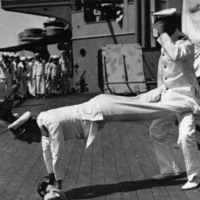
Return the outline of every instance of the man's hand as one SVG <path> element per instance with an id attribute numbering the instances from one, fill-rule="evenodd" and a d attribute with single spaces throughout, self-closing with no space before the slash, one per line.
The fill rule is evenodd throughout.
<path id="1" fill-rule="evenodd" d="M 64 192 L 55 188 L 53 188 L 44 196 L 44 200 L 59 200 L 57 199 L 62 200 L 67 200 L 66 196 Z"/>
<path id="2" fill-rule="evenodd" d="M 46 193 L 48 193 L 52 190 L 54 190 L 52 189 L 58 190 L 58 188 L 56 186 L 52 185 L 48 185 L 46 189 Z"/>
<path id="3" fill-rule="evenodd" d="M 153 26 L 153 30 L 154 28 L 157 32 L 159 36 L 163 33 L 165 32 L 165 27 L 164 22 L 160 21 L 156 22 Z"/>
<path id="4" fill-rule="evenodd" d="M 53 174 L 49 174 L 49 175 L 42 178 L 39 182 L 37 186 L 37 190 L 39 195 L 43 198 L 45 195 L 46 194 L 48 193 L 47 188 L 48 190 L 52 189 L 47 187 L 49 186 L 53 186 L 55 182 L 55 179 Z"/>

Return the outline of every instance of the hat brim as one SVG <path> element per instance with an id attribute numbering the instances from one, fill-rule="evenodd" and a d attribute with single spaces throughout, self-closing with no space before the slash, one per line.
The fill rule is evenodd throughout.
<path id="1" fill-rule="evenodd" d="M 7 127 L 9 128 L 7 129 L 12 130 L 10 129 L 15 130 L 16 130 L 30 119 L 31 115 L 32 114 L 28 111 L 25 113 L 15 121 Z"/>
<path id="2" fill-rule="evenodd" d="M 163 10 L 153 13 L 153 16 L 162 18 L 167 17 L 168 17 L 172 16 L 176 14 L 176 8 L 171 8 Z"/>

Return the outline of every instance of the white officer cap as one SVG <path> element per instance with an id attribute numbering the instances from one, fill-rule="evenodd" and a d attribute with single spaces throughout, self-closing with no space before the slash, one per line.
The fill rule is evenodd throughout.
<path id="1" fill-rule="evenodd" d="M 59 59 L 59 56 L 57 55 L 53 55 L 53 57 L 52 57 L 54 60 Z"/>
<path id="2" fill-rule="evenodd" d="M 39 53 L 35 53 L 35 57 L 37 58 L 41 58 L 41 54 Z"/>
<path id="3" fill-rule="evenodd" d="M 8 127 L 8 129 L 12 131 L 16 137 L 18 137 L 24 133 L 24 129 L 22 129 L 22 128 L 31 117 L 31 113 L 28 111 L 26 112 L 15 121 L 11 124 Z"/>
<path id="4" fill-rule="evenodd" d="M 166 9 L 153 13 L 153 16 L 160 18 L 163 18 L 175 15 L 176 13 L 176 8 L 169 8 L 167 9 Z"/>
<path id="5" fill-rule="evenodd" d="M 2 55 L 2 56 L 7 57 L 9 57 L 9 54 L 6 52 L 5 51 Z"/>
<path id="6" fill-rule="evenodd" d="M 27 59 L 30 60 L 34 58 L 32 56 L 28 56 Z"/>
<path id="7" fill-rule="evenodd" d="M 25 55 L 24 57 L 23 55 L 20 59 L 21 61 L 25 61 L 26 59 Z"/>
<path id="8" fill-rule="evenodd" d="M 31 113 L 28 111 L 26 112 L 15 121 L 7 127 L 9 128 L 7 129 L 11 129 L 15 130 L 25 123 L 25 121 L 26 123 L 31 116 Z"/>

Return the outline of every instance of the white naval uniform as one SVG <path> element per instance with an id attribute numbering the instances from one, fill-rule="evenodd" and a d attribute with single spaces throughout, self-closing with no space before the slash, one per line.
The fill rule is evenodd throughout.
<path id="1" fill-rule="evenodd" d="M 34 70 L 36 71 L 34 71 L 36 92 L 38 94 L 45 94 L 45 65 L 43 61 L 35 61 L 34 66 Z"/>
<path id="2" fill-rule="evenodd" d="M 11 65 L 10 68 L 11 68 L 10 71 L 8 65 L 7 67 L 8 63 L 7 65 L 4 60 L 0 60 L 0 82 L 5 82 L 5 87 L 6 85 L 5 91 L 10 89 L 12 85 L 13 79 L 13 70 Z"/>
<path id="3" fill-rule="evenodd" d="M 35 87 L 34 72 L 35 74 L 34 69 L 34 65 L 33 61 L 29 61 L 27 65 L 28 69 L 28 75 L 27 73 L 28 81 L 28 85 L 29 93 L 33 96 L 37 95 L 34 93 L 36 93 L 35 89 L 36 91 Z"/>
<path id="4" fill-rule="evenodd" d="M 28 83 L 27 78 L 28 68 L 26 63 L 20 62 L 18 65 L 18 73 L 19 83 L 18 96 L 23 98 L 24 97 L 26 96 L 27 92 Z"/>
<path id="5" fill-rule="evenodd" d="M 182 149 L 185 161 L 187 175 L 190 182 L 195 176 L 200 177 L 200 163 L 195 137 L 195 124 L 194 113 L 199 112 L 199 103 L 200 91 L 199 86 L 196 79 L 195 72 L 193 67 L 194 57 L 194 46 L 191 40 L 180 32 L 177 29 L 171 38 L 164 32 L 158 39 L 158 41 L 162 47 L 161 51 L 161 55 L 159 60 L 158 73 L 158 86 L 164 87 L 164 91 L 161 96 L 161 102 L 174 101 L 178 100 L 192 102 L 194 102 L 193 111 L 183 113 L 178 115 L 179 127 L 179 136 L 178 143 Z M 174 117 L 167 117 L 160 119 L 154 120 L 150 128 L 150 133 L 154 147 L 161 173 L 179 172 L 180 170 L 174 159 L 174 155 L 171 143 L 168 140 L 168 133 L 174 122 Z M 182 37 L 182 39 L 178 38 Z"/>

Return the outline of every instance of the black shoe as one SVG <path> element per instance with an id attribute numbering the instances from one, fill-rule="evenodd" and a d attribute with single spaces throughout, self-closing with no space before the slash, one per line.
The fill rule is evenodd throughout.
<path id="1" fill-rule="evenodd" d="M 181 172 L 178 172 L 174 173 L 165 173 L 156 175 L 151 178 L 154 180 L 159 180 L 157 181 L 162 180 L 167 180 L 179 178 L 181 176 Z"/>

